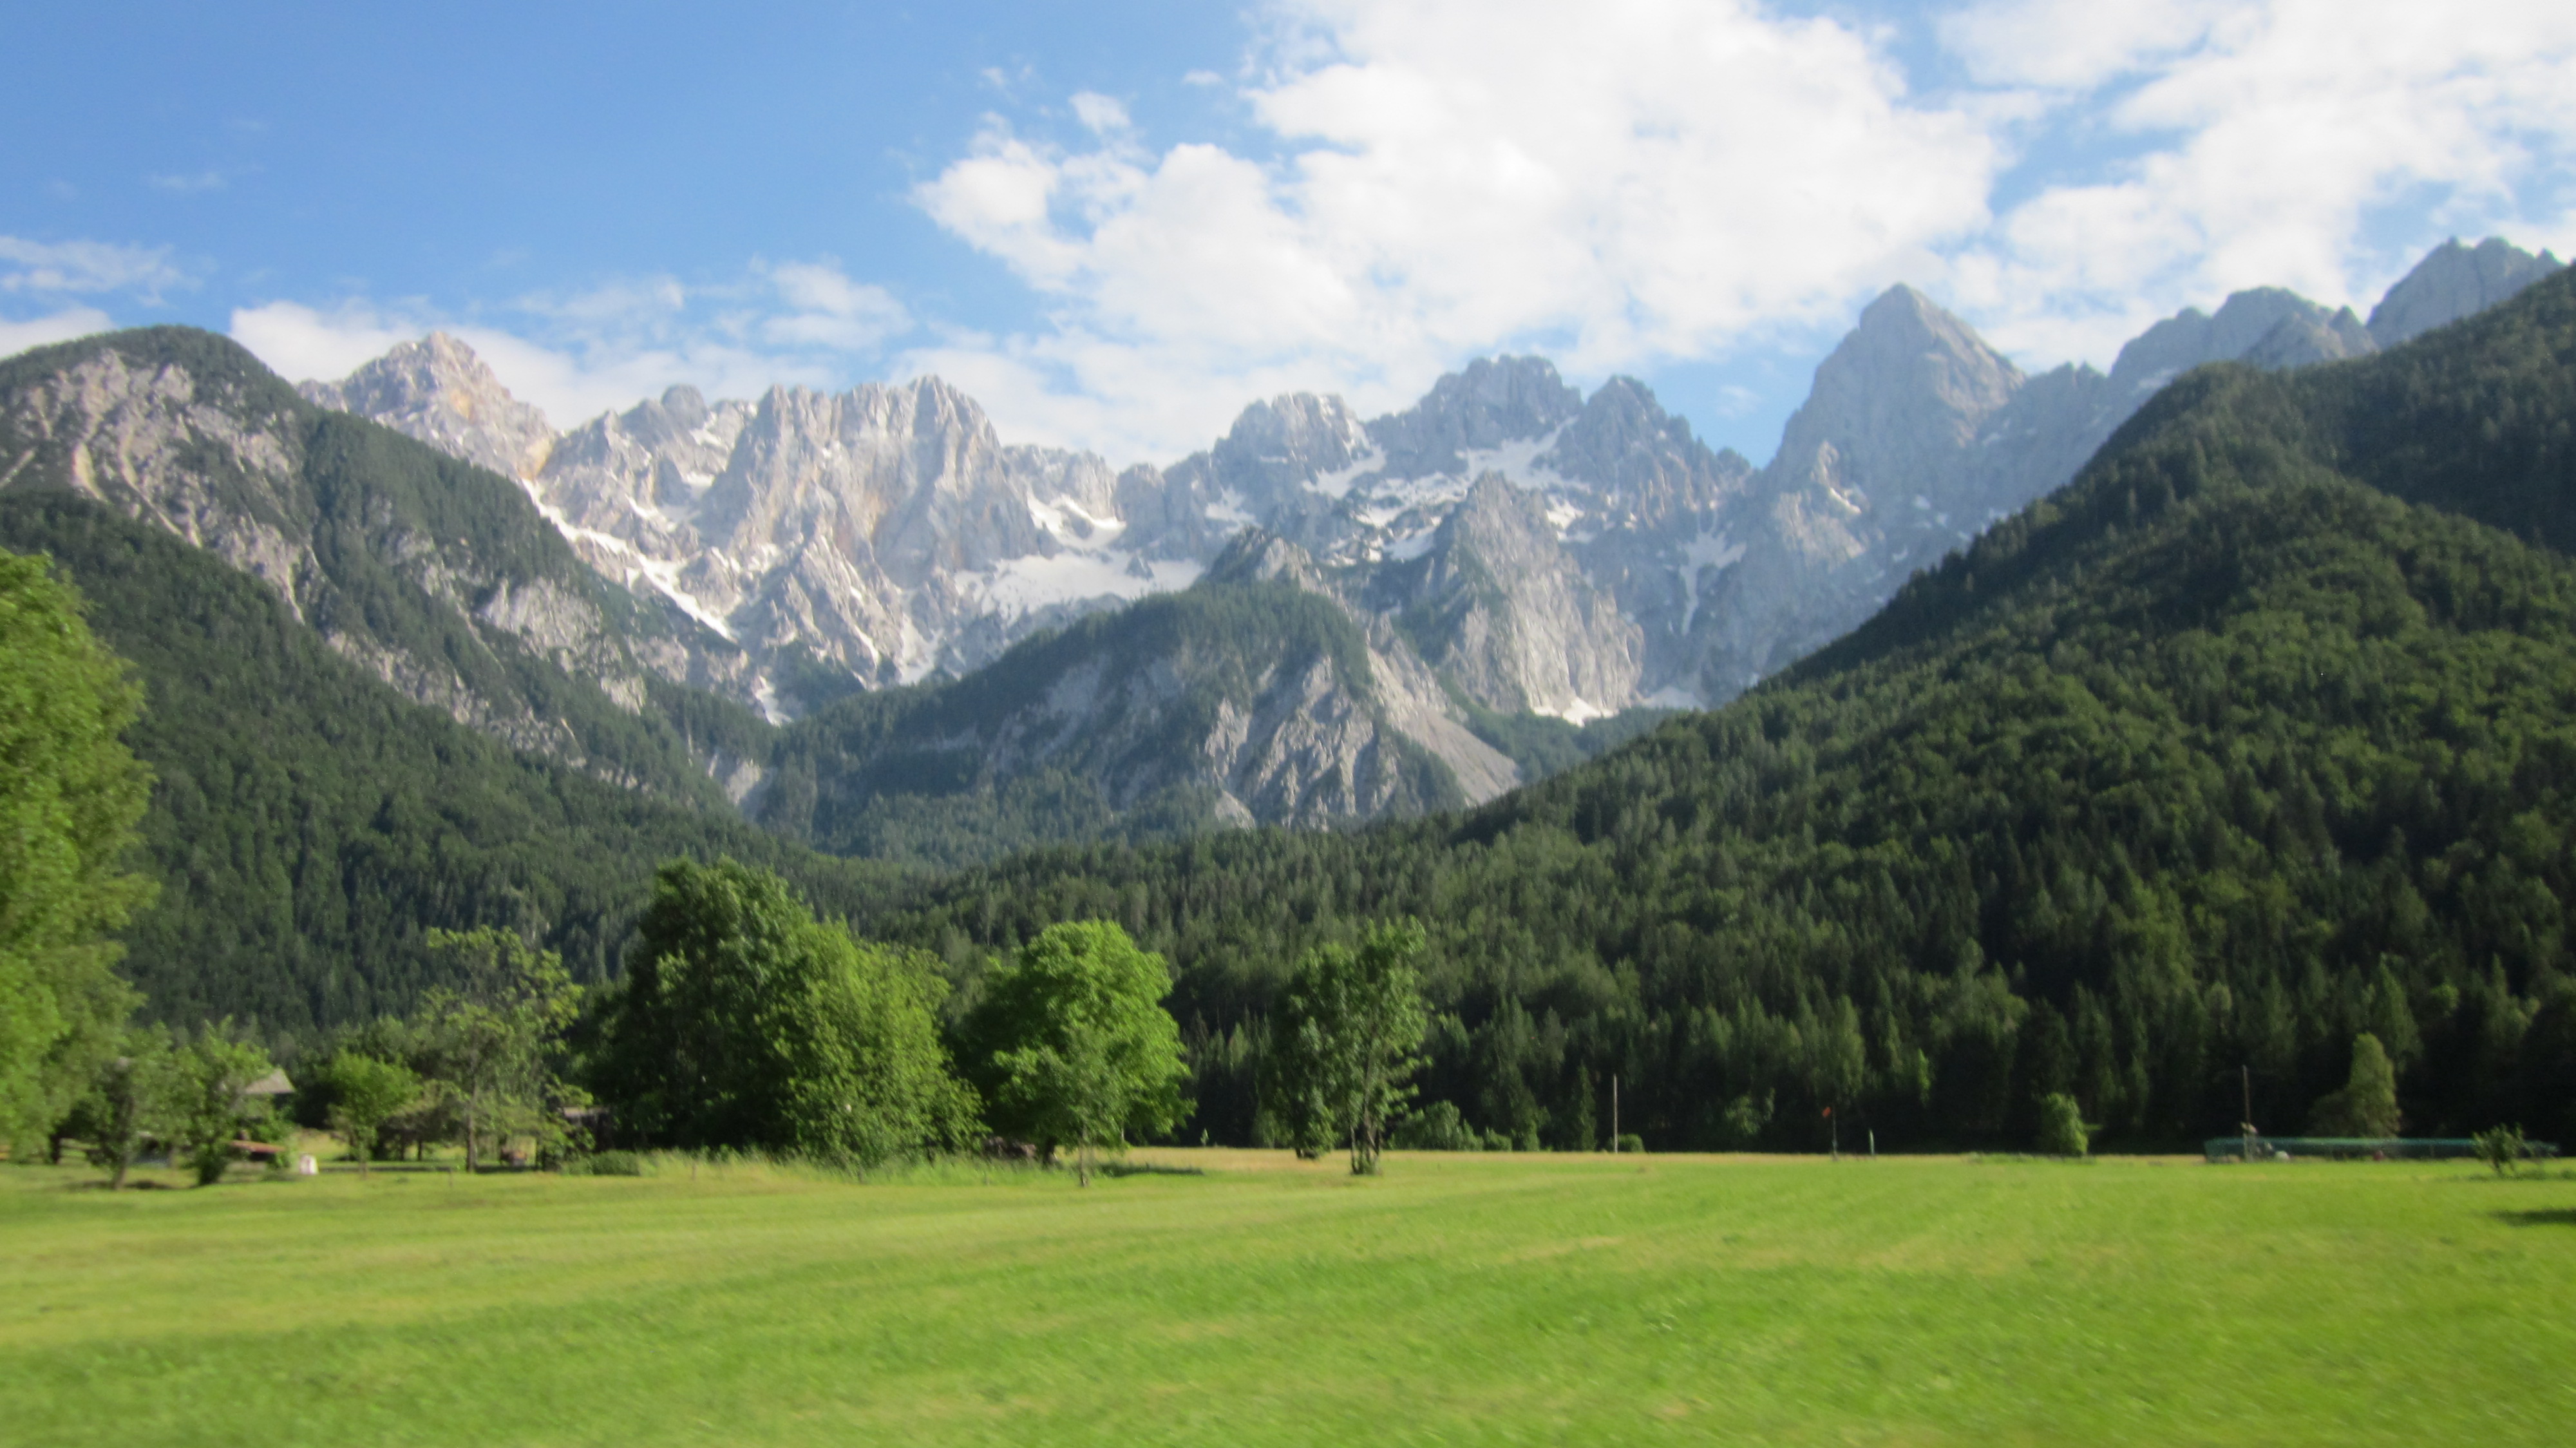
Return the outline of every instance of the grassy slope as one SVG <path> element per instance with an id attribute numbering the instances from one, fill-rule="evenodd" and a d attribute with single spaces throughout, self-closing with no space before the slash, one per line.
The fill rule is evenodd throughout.
<path id="1" fill-rule="evenodd" d="M 107 1197 L 40 1168 L 0 1172 L 0 1358 L 14 1437 L 48 1443 L 1613 1442 L 2519 1443 L 2564 1441 L 2576 1327 L 2561 1308 L 2576 1281 L 2576 1180 L 2494 1182 L 2465 1167 L 2098 1165 L 1513 1156 L 1397 1157 L 1379 1182 L 1287 1166 L 1284 1153 L 1165 1153 L 1220 1168 L 1205 1176 L 1133 1176 L 1078 1194 L 1061 1178 L 855 1186 L 758 1168 L 641 1180 L 395 1176 Z"/>

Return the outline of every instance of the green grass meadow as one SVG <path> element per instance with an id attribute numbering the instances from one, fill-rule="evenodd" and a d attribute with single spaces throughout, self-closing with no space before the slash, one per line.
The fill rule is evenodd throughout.
<path id="1" fill-rule="evenodd" d="M 1065 1174 L 949 1167 L 863 1183 L 782 1166 L 663 1163 L 644 1179 L 378 1173 L 107 1194 L 87 1171 L 0 1167 L 0 1441 L 29 1445 L 123 1444 L 1418 1443 L 2558 1443 L 2576 1441 L 2576 1177 L 2500 1181 L 2466 1165 L 2095 1163 L 1395 1154 L 1375 1181 L 1271 1152 L 1140 1151 L 1133 1172 L 1080 1191 Z"/>

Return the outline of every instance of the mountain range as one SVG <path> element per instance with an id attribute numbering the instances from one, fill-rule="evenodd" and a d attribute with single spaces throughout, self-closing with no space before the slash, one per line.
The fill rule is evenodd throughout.
<path id="1" fill-rule="evenodd" d="M 128 931 L 129 970 L 165 1019 L 238 1015 L 294 1038 L 406 1005 L 436 978 L 425 929 L 499 922 L 563 951 L 584 980 L 611 981 L 654 861 L 728 854 L 776 868 L 827 912 L 938 953 L 968 998 L 983 960 L 1057 918 L 1115 917 L 1175 964 L 1206 1131 L 1252 1140 L 1261 1012 L 1296 954 L 1391 914 L 1424 919 L 1436 1028 L 1425 1089 L 1489 1134 L 1579 1146 L 1610 1074 L 1657 1145 L 1788 1144 L 1829 1103 L 1903 1141 L 2012 1142 L 2036 1091 L 2065 1088 L 2118 1139 L 2167 1143 L 2236 1117 L 2208 1062 L 2254 1062 L 2262 1119 L 2283 1121 L 2341 1076 L 2357 1029 L 2382 1035 L 2417 1123 L 2562 1122 L 2576 1067 L 2571 779 L 2576 285 L 2495 242 L 2435 253 L 2364 322 L 2268 292 L 2159 324 L 2104 373 L 2021 374 L 1911 290 L 1874 302 L 1763 470 L 1701 447 L 1633 382 L 1579 395 L 1532 358 L 1472 364 L 1408 412 L 1359 424 L 1325 399 L 1261 403 L 1208 453 L 1149 474 L 1083 540 L 1068 520 L 965 477 L 964 402 L 908 388 L 920 442 L 870 476 L 952 479 L 924 495 L 742 490 L 723 509 L 847 522 L 788 572 L 829 551 L 954 599 L 1008 568 L 1121 557 L 1189 579 L 1118 604 L 1060 596 L 1051 620 L 971 616 L 997 639 L 985 663 L 865 678 L 816 649 L 761 641 L 757 603 L 730 612 L 590 563 L 539 484 L 563 443 L 500 395 L 388 414 L 441 444 L 314 402 L 221 337 L 175 328 L 97 336 L 0 361 L 0 547 L 49 554 L 148 691 L 131 743 L 157 774 L 143 835 L 162 899 Z M 1763 682 L 1709 713 L 1565 718 L 1656 692 L 1760 644 Z M 2018 487 L 2043 491 L 1991 524 L 1966 510 Z M 795 407 L 883 418 L 893 393 Z M 2108 434 L 2062 487 L 2044 479 L 2095 431 Z M 992 544 L 1025 520 L 1056 552 Z M 676 478 L 704 519 L 720 484 Z"/>
<path id="2" fill-rule="evenodd" d="M 2218 360 L 2281 368 L 2362 356 L 2495 304 L 2560 264 L 2495 240 L 2436 248 L 2362 320 L 2272 288 L 2236 293 L 2211 315 L 2187 310 L 2136 337 L 2104 373 L 2075 365 L 2028 377 L 1956 318 L 1904 285 L 1879 297 L 1824 363 L 1766 467 L 1706 446 L 1633 379 L 1613 378 L 1586 398 L 1538 357 L 1486 358 L 1442 379 L 1411 409 L 1363 421 L 1337 397 L 1293 394 L 1251 404 L 1210 448 L 1171 465 L 1116 468 L 1097 455 L 1003 443 L 978 405 L 935 378 L 832 395 L 778 386 L 754 401 L 708 401 L 686 386 L 556 435 L 451 336 L 406 343 L 338 383 L 304 383 L 307 398 L 377 420 L 518 479 L 587 562 L 706 627 L 687 672 L 780 719 L 805 713 L 846 691 L 970 674 L 1025 636 L 1200 579 L 1250 529 L 1303 553 L 1291 581 L 1337 602 L 1398 674 L 1436 678 L 1447 704 L 1397 712 L 1466 725 L 1473 710 L 1587 721 L 1631 707 L 1716 705 L 1858 624 L 1912 573 L 2068 478 L 2140 404 L 2182 371 Z M 1413 730 L 1478 799 L 1515 779 L 1466 744 Z"/>

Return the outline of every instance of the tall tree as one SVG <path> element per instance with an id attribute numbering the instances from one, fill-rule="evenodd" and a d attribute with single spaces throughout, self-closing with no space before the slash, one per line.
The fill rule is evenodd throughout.
<path id="1" fill-rule="evenodd" d="M 676 860 L 661 867 L 623 988 L 610 1006 L 597 1081 L 626 1130 L 681 1145 L 753 1147 L 871 1163 L 910 1152 L 961 1146 L 975 1131 L 975 1101 L 952 1072 L 933 1011 L 947 989 L 925 955 L 854 940 L 840 925 L 819 923 L 779 876 L 725 859 L 712 867 Z"/>
<path id="2" fill-rule="evenodd" d="M 569 1089 L 554 1071 L 564 1032 L 578 1015 L 582 993 L 554 952 L 538 950 L 513 932 L 489 926 L 461 932 L 432 929 L 424 938 L 431 949 L 452 956 L 461 988 L 437 987 L 426 995 L 420 1015 L 433 1085 L 451 1099 L 461 1121 L 469 1171 L 478 1168 L 482 1144 L 516 1135 L 536 1136 L 541 1146 L 561 1142 L 566 1128 L 553 1107 L 567 1098 Z"/>
<path id="3" fill-rule="evenodd" d="M 2350 1077 L 2343 1087 L 2318 1099 L 2313 1112 L 2311 1130 L 2323 1136 L 2376 1138 L 2396 1136 L 2401 1124 L 2396 1096 L 2394 1067 L 2377 1036 L 2364 1032 L 2354 1039 Z"/>
<path id="4" fill-rule="evenodd" d="M 82 619 L 78 594 L 50 576 L 45 561 L 0 553 L 0 1138 L 31 1146 L 71 1107 L 99 1063 L 112 1057 L 135 996 L 112 971 L 122 947 L 108 937 L 154 894 L 151 882 L 127 868 L 128 851 L 149 796 L 150 779 L 119 738 L 140 711 L 141 694 L 119 660 L 95 641 Z"/>
<path id="5" fill-rule="evenodd" d="M 415 1105 L 422 1091 L 419 1076 L 402 1064 L 351 1051 L 342 1051 L 326 1063 L 315 1084 L 329 1093 L 328 1121 L 333 1131 L 340 1135 L 358 1160 L 361 1176 L 367 1174 L 381 1129 L 387 1121 Z"/>
<path id="6" fill-rule="evenodd" d="M 1177 1024 L 1162 1004 L 1172 987 L 1164 957 L 1140 949 L 1115 922 L 1095 920 L 1052 925 L 1025 944 L 1011 963 L 996 968 L 963 1027 L 999 1129 L 1053 1152 L 1067 1144 L 1076 1147 L 1078 1171 L 1087 1184 L 1093 1152 L 1127 1138 L 1169 1131 L 1187 1111 L 1180 1086 L 1188 1077 Z"/>
<path id="7" fill-rule="evenodd" d="M 1388 1124 L 1414 1093 L 1407 1080 L 1424 1063 L 1419 1053 L 1429 1024 L 1415 961 L 1426 944 L 1419 926 L 1406 922 L 1373 926 L 1356 949 L 1332 943 L 1309 952 L 1290 979 L 1272 1016 L 1275 1098 L 1270 1109 L 1302 1139 L 1347 1142 L 1353 1174 L 1377 1173 Z"/>

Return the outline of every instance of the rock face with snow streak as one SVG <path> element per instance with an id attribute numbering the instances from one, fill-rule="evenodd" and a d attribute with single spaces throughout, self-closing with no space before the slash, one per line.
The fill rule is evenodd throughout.
<path id="1" fill-rule="evenodd" d="M 698 759 L 645 741 L 619 760 L 601 755 L 601 721 L 643 718 L 653 661 L 677 667 L 690 646 L 588 571 L 507 483 L 363 423 L 313 410 L 234 343 L 188 329 L 166 327 L 80 340 L 14 359 L 0 394 L 0 487 L 62 490 L 177 535 L 266 584 L 328 646 L 411 698 L 513 746 L 627 785 L 694 789 L 693 767 L 734 778 L 741 760 Z"/>
<path id="2" fill-rule="evenodd" d="M 1456 746 L 1464 715 L 1446 697 L 1578 718 L 1639 703 L 1717 704 L 1859 623 L 1914 571 L 2065 481 L 2136 407 L 2183 370 L 2222 360 L 2277 368 L 2335 361 L 2489 305 L 2557 264 L 2496 242 L 2437 250 L 2383 300 L 2370 325 L 2277 289 L 2254 289 L 2160 322 L 2125 347 L 2106 373 L 2078 365 L 2029 377 L 1912 288 L 1891 288 L 1827 360 L 1768 467 L 1707 447 L 1635 380 L 1614 377 L 1586 397 L 1539 357 L 1484 358 L 1438 381 L 1412 409 L 1362 420 L 1337 398 L 1297 393 L 1252 403 L 1208 450 L 1160 468 L 1004 443 L 974 403 L 933 378 L 830 395 L 783 387 L 751 402 L 708 402 L 686 389 L 542 439 L 458 344 L 433 338 L 324 392 L 464 456 L 517 460 L 524 483 L 592 564 L 635 588 L 658 591 L 719 633 L 743 662 L 730 688 L 783 718 L 845 690 L 972 673 L 1033 633 L 1188 584 L 1249 529 L 1300 559 L 1301 587 L 1335 600 L 1393 676 L 1426 682 L 1404 727 L 1483 790 L 1492 763 Z M 664 657 L 656 666 L 722 680 L 722 668 Z"/>
<path id="3" fill-rule="evenodd" d="M 1620 613 L 1613 598 L 1594 586 L 1565 548 L 1541 498 L 1487 472 L 1442 520 L 1422 558 L 1384 567 L 1371 590 L 1371 602 L 1398 621 L 1419 655 L 1463 693 L 1497 711 L 1543 713 L 1580 720 L 1609 713 L 1634 698 L 1642 661 L 1643 630 Z"/>

